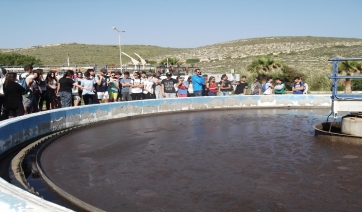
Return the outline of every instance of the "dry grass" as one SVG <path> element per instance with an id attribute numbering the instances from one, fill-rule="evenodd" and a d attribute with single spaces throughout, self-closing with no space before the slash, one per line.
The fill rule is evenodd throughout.
<path id="1" fill-rule="evenodd" d="M 253 76 L 247 73 L 246 69 L 253 59 L 259 56 L 269 56 L 283 63 L 307 74 L 308 78 L 307 81 L 313 82 L 313 78 L 327 76 L 331 71 L 331 65 L 327 60 L 334 57 L 362 57 L 362 39 L 343 38 L 311 37 L 277 37 L 261 38 L 238 40 L 194 48 L 185 49 L 167 48 L 144 45 L 126 45 L 122 46 L 122 51 L 137 59 L 139 59 L 132 53 L 137 53 L 145 59 L 151 61 L 160 61 L 165 58 L 171 56 L 179 58 L 183 61 L 190 59 L 199 59 L 203 61 L 192 65 L 202 68 L 203 72 L 214 73 L 230 73 L 230 69 L 235 69 L 237 73 Z M 71 65 L 92 64 L 96 64 L 99 66 L 119 64 L 119 48 L 115 45 L 90 45 L 73 43 L 71 44 L 51 45 L 42 47 L 35 47 L 13 50 L 9 50 L 18 53 L 34 56 L 40 59 L 44 65 L 65 65 L 67 60 L 67 54 L 70 54 Z M 132 65 L 130 59 L 122 55 L 123 63 Z M 323 81 L 324 85 L 328 82 Z"/>

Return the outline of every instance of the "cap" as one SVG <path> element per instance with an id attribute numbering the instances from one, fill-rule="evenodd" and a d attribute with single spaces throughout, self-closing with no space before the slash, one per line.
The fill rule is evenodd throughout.
<path id="1" fill-rule="evenodd" d="M 100 70 L 100 72 L 107 73 L 107 69 L 103 68 Z"/>
<path id="2" fill-rule="evenodd" d="M 167 74 L 166 72 L 166 76 L 172 76 L 172 74 L 168 72 Z"/>

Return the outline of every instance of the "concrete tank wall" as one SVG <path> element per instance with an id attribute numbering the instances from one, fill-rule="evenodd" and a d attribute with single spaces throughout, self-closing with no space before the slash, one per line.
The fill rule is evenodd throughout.
<path id="1" fill-rule="evenodd" d="M 215 109 L 241 108 L 256 107 L 262 108 L 279 107 L 301 107 L 305 108 L 312 107 L 320 107 L 331 108 L 331 100 L 329 95 L 272 95 L 240 96 L 232 95 L 234 96 L 201 97 L 187 98 L 165 99 L 140 101 L 122 102 L 76 107 L 65 108 L 32 114 L 7 120 L 0 122 L 0 154 L 25 141 L 50 132 L 55 131 L 82 124 L 94 123 L 100 121 L 132 116 L 158 113 Z M 17 211 L 21 210 L 32 211 L 40 211 L 41 208 L 54 211 L 69 211 L 69 210 L 46 201 L 14 186 L 9 184 L 0 177 L 0 208 L 8 209 L 6 211 Z"/>

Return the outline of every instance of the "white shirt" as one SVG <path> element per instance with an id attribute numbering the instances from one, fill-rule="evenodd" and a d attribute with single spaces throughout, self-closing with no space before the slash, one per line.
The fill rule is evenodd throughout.
<path id="1" fill-rule="evenodd" d="M 188 88 L 188 92 L 190 93 L 194 93 L 193 88 L 193 83 L 189 83 Z"/>
<path id="2" fill-rule="evenodd" d="M 309 88 L 308 84 L 304 82 L 304 89 L 303 94 L 307 94 Z"/>
<path id="3" fill-rule="evenodd" d="M 146 87 L 147 91 L 145 90 L 142 92 L 145 94 L 149 93 L 147 92 L 153 93 L 153 86 L 154 82 L 152 81 L 145 81 L 144 84 Z"/>
<path id="4" fill-rule="evenodd" d="M 132 84 L 135 85 L 139 85 L 143 83 L 144 83 L 142 79 L 132 79 Z M 143 89 L 143 88 L 138 87 L 136 88 L 132 88 L 132 93 L 142 93 Z"/>
<path id="5" fill-rule="evenodd" d="M 269 82 L 267 82 L 266 85 L 266 89 L 264 93 L 264 94 L 268 94 L 266 95 L 271 94 L 272 94 L 272 84 Z"/>

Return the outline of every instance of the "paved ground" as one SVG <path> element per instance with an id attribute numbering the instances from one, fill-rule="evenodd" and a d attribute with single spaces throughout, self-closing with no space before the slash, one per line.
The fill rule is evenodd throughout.
<path id="1" fill-rule="evenodd" d="M 46 149 L 41 160 L 46 173 L 62 188 L 73 195 L 95 206 L 108 211 L 283 211 L 362 211 L 362 148 L 319 142 L 313 135 L 314 131 L 312 125 L 325 121 L 328 110 L 245 109 L 243 110 L 216 111 L 170 114 L 131 119 L 108 123 L 70 134 L 55 142 Z"/>

